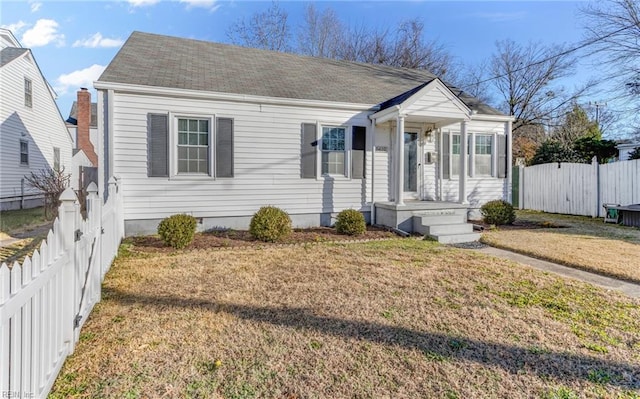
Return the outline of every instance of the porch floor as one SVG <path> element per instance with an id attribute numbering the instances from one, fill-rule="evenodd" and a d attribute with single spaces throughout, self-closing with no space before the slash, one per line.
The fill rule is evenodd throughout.
<path id="1" fill-rule="evenodd" d="M 430 210 L 453 209 L 468 209 L 470 206 L 454 202 L 434 201 L 408 200 L 405 200 L 405 204 L 398 206 L 392 201 L 375 202 L 375 207 L 378 208 L 392 210 L 413 211 Z"/>

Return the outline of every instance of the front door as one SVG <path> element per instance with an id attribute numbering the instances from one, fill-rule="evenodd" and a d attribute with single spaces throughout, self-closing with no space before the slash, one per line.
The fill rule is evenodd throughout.
<path id="1" fill-rule="evenodd" d="M 418 199 L 418 174 L 419 166 L 418 150 L 419 144 L 418 137 L 419 137 L 418 133 L 412 132 L 405 132 L 404 135 L 404 183 L 403 181 L 405 198 L 409 198 Z"/>

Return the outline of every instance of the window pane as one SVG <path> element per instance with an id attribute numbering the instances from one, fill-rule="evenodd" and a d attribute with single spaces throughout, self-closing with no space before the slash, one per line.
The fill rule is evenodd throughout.
<path id="1" fill-rule="evenodd" d="M 189 136 L 189 145 L 198 145 L 198 134 L 193 133 L 189 133 L 188 138 Z"/>
<path id="2" fill-rule="evenodd" d="M 186 119 L 179 119 L 178 122 L 178 130 L 181 132 L 186 132 L 188 129 L 188 123 Z"/>
<path id="3" fill-rule="evenodd" d="M 206 160 L 200 160 L 199 163 L 199 172 L 204 173 L 208 173 L 208 161 Z"/>
<path id="4" fill-rule="evenodd" d="M 205 133 L 209 131 L 208 125 L 209 121 L 207 120 L 200 120 L 199 123 L 199 132 Z"/>
<path id="5" fill-rule="evenodd" d="M 197 158 L 201 160 L 207 160 L 208 158 L 207 154 L 208 150 L 207 148 L 198 148 L 198 156 Z"/>
<path id="6" fill-rule="evenodd" d="M 178 159 L 180 160 L 184 160 L 188 159 L 188 148 L 186 147 L 178 147 Z"/>
<path id="7" fill-rule="evenodd" d="M 199 145 L 204 145 L 204 146 L 208 145 L 208 134 L 199 134 Z"/>
<path id="8" fill-rule="evenodd" d="M 184 173 L 188 172 L 187 166 L 188 164 L 186 160 L 179 160 L 178 165 L 178 172 L 180 173 Z"/>
<path id="9" fill-rule="evenodd" d="M 188 148 L 188 157 L 191 161 L 192 160 L 198 159 L 198 148 Z"/>
<path id="10" fill-rule="evenodd" d="M 198 130 L 198 120 L 189 120 L 189 131 L 192 132 L 197 132 Z"/>
<path id="11" fill-rule="evenodd" d="M 179 133 L 178 138 L 178 144 L 180 145 L 184 145 L 188 144 L 187 137 L 187 133 Z"/>
<path id="12" fill-rule="evenodd" d="M 476 154 L 475 163 L 475 171 L 476 175 L 489 176 L 491 175 L 491 171 L 492 167 L 491 163 L 492 159 L 491 155 L 480 155 Z"/>
<path id="13" fill-rule="evenodd" d="M 188 163 L 188 168 L 190 173 L 198 172 L 198 161 L 196 160 L 189 160 Z"/>

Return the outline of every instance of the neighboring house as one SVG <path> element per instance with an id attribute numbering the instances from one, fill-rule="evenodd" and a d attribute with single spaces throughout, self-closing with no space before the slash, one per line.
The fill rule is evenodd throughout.
<path id="1" fill-rule="evenodd" d="M 362 212 L 369 221 L 407 230 L 424 232 L 415 217 L 429 215 L 445 216 L 463 210 L 475 213 L 484 202 L 495 199 L 509 200 L 511 160 L 511 118 L 448 85 L 429 72 L 303 56 L 144 33 L 134 32 L 94 85 L 98 90 L 98 129 L 104 152 L 100 154 L 101 188 L 112 177 L 120 178 L 124 201 L 125 230 L 127 235 L 154 232 L 160 219 L 178 213 L 189 213 L 198 218 L 201 230 L 218 227 L 247 228 L 252 215 L 262 206 L 271 205 L 287 210 L 296 226 L 331 225 L 337 212 L 352 207 Z"/>
<path id="2" fill-rule="evenodd" d="M 42 204 L 42 196 L 29 187 L 24 178 L 34 172 L 49 168 L 63 167 L 70 172 L 72 153 L 72 140 L 64 121 L 55 102 L 55 93 L 43 76 L 30 50 L 22 46 L 8 29 L 0 29 L 0 209 L 4 210 L 38 206 Z"/>
<path id="3" fill-rule="evenodd" d="M 625 140 L 620 142 L 616 147 L 619 151 L 618 158 L 619 161 L 624 161 L 628 160 L 631 154 L 636 148 L 640 148 L 640 142 L 633 142 L 630 140 Z"/>
<path id="4" fill-rule="evenodd" d="M 77 171 L 79 179 L 72 181 L 72 187 L 76 190 L 82 188 L 86 188 L 91 181 L 97 182 L 97 175 L 98 157 L 95 150 L 98 146 L 97 137 L 97 103 L 91 103 L 91 93 L 85 88 L 81 88 L 77 93 L 77 101 L 73 102 L 69 117 L 66 121 L 67 127 L 71 135 L 74 142 L 74 153 L 72 162 L 74 171 Z"/>

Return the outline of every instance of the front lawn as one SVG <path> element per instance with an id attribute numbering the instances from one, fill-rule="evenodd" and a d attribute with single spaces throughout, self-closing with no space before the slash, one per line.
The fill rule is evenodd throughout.
<path id="1" fill-rule="evenodd" d="M 517 219 L 520 223 L 537 224 L 547 228 L 527 229 L 500 228 L 483 232 L 482 241 L 490 245 L 558 263 L 631 281 L 640 284 L 640 229 L 603 223 L 602 218 L 594 219 L 585 217 L 561 215 L 529 211 L 519 211 Z"/>
<path id="2" fill-rule="evenodd" d="M 83 329 L 75 353 L 65 363 L 50 397 L 148 398 L 153 397 L 184 398 L 537 398 L 574 397 L 637 398 L 640 387 L 640 302 L 581 283 L 570 281 L 472 251 L 445 247 L 411 238 L 355 244 L 319 244 L 227 250 L 188 250 L 171 253 L 137 253 L 125 246 L 105 280 L 103 297 Z"/>

